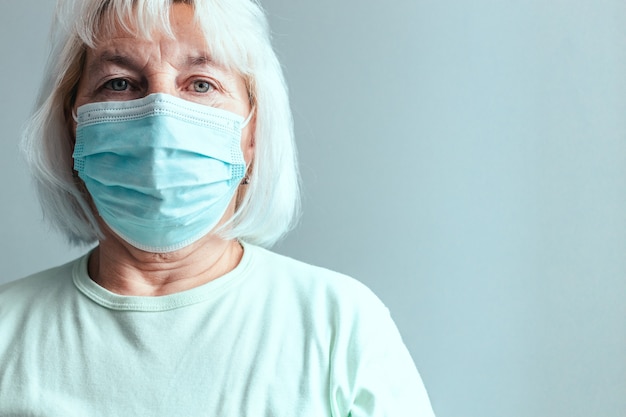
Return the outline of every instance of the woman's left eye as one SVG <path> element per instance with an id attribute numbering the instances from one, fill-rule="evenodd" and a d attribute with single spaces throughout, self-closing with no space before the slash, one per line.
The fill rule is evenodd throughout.
<path id="1" fill-rule="evenodd" d="M 118 92 L 127 90 L 129 87 L 129 82 L 126 80 L 122 78 L 117 78 L 109 80 L 105 83 L 104 88 L 112 90 Z"/>
<path id="2" fill-rule="evenodd" d="M 209 82 L 205 80 L 197 80 L 193 81 L 193 90 L 198 93 L 205 93 L 209 91 L 213 88 L 213 85 Z"/>

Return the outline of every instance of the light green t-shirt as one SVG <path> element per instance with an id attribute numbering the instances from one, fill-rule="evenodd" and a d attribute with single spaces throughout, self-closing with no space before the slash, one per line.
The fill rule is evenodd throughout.
<path id="1" fill-rule="evenodd" d="M 112 417 L 116 416 L 313 417 L 433 416 L 429 400 L 415 366 L 385 306 L 366 287 L 351 278 L 281 256 L 255 246 L 245 245 L 243 259 L 233 271 L 200 287 L 167 296 L 153 297 L 119 296 L 99 286 L 87 277 L 87 255 L 70 263 L 0 287 L 0 416 Z"/>

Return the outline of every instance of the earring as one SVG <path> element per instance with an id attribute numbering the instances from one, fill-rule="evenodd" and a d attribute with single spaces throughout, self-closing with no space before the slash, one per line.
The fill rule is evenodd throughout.
<path id="1" fill-rule="evenodd" d="M 242 180 L 240 183 L 240 185 L 246 185 L 250 184 L 250 179 L 248 175 L 246 175 Z"/>

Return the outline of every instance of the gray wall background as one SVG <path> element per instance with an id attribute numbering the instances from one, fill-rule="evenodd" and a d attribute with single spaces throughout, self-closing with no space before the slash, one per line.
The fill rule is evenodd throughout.
<path id="1" fill-rule="evenodd" d="M 264 0 L 290 87 L 304 183 L 304 216 L 298 229 L 275 249 L 279 252 L 352 275 L 370 286 L 388 305 L 421 372 L 438 416 L 505 417 L 626 417 L 626 135 L 626 3 L 620 0 L 450 0 L 340 1 Z M 17 138 L 34 100 L 44 61 L 52 2 L 38 0 L 0 1 L 0 77 L 4 82 L 0 118 L 3 134 L 0 146 L 3 203 L 0 207 L 2 283 L 70 259 L 83 251 L 70 248 L 45 226 L 17 149 Z"/>

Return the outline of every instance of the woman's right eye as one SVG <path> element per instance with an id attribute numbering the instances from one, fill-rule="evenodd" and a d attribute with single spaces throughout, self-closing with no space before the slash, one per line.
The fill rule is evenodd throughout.
<path id="1" fill-rule="evenodd" d="M 105 88 L 110 90 L 117 91 L 124 91 L 128 89 L 129 85 L 128 81 L 124 79 L 120 78 L 115 78 L 117 79 L 112 79 L 106 82 L 104 85 Z"/>

